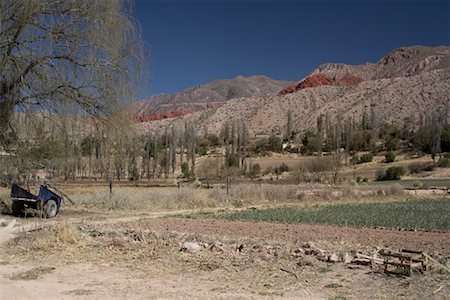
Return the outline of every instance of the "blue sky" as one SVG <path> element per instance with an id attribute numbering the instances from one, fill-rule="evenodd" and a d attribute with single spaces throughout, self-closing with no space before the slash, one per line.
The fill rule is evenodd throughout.
<path id="1" fill-rule="evenodd" d="M 148 42 L 150 49 L 151 78 L 149 87 L 142 95 L 147 96 L 162 93 L 173 93 L 217 79 L 232 78 L 239 76 L 264 75 L 277 79 L 298 81 L 320 64 L 331 62 L 354 64 L 376 61 L 389 52 L 401 46 L 420 45 L 436 46 L 450 44 L 450 9 L 447 1 L 319 1 L 304 1 L 212 0 L 208 1 L 180 0 L 135 0 L 135 15 L 140 25 L 143 39 Z"/>

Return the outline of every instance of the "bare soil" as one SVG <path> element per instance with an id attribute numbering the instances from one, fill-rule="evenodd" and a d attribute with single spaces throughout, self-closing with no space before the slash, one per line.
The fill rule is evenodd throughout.
<path id="1" fill-rule="evenodd" d="M 107 220 L 87 221 L 85 212 L 71 211 L 69 219 L 62 214 L 53 220 L 21 219 L 5 216 L 2 221 L 8 225 L 0 228 L 0 295 L 6 299 L 35 299 L 37 294 L 41 299 L 146 299 L 150 298 L 245 299 L 359 299 L 365 297 L 376 299 L 448 299 L 450 288 L 449 275 L 436 270 L 408 277 L 385 274 L 379 267 L 352 265 L 324 262 L 312 256 L 299 255 L 296 251 L 304 242 L 311 242 L 324 249 L 341 253 L 349 251 L 361 251 L 370 255 L 377 247 L 404 248 L 422 250 L 445 257 L 450 254 L 450 232 L 401 231 L 377 228 L 354 228 L 320 225 L 292 224 L 274 224 L 262 222 L 234 222 L 219 220 L 204 220 L 161 217 L 164 213 L 147 216 L 122 218 L 110 215 Z M 46 252 L 26 247 L 28 239 L 32 240 L 39 228 L 43 226 L 66 226 L 68 221 L 79 229 L 84 240 L 70 245 L 58 241 L 61 250 L 51 248 Z M 200 247 L 199 251 L 192 253 L 180 250 L 185 242 L 197 243 Z"/>
<path id="2" fill-rule="evenodd" d="M 249 239 L 290 242 L 298 244 L 313 241 L 327 242 L 331 244 L 345 244 L 362 250 L 361 248 L 387 247 L 395 249 L 412 249 L 430 252 L 436 252 L 442 255 L 450 256 L 450 232 L 424 231 L 403 231 L 391 229 L 343 227 L 328 225 L 290 224 L 283 224 L 260 222 L 252 222 L 174 218 L 152 218 L 129 223 L 110 224 L 111 228 L 117 227 L 129 229 L 141 228 L 161 232 L 176 232 L 194 235 L 204 235 L 222 239 L 234 240 L 239 239 Z"/>

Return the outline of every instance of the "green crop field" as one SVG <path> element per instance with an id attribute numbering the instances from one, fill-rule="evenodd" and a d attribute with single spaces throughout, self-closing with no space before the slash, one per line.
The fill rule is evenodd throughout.
<path id="1" fill-rule="evenodd" d="M 264 209 L 248 209 L 243 211 L 228 213 L 203 214 L 197 217 L 220 218 L 231 220 L 260 221 L 290 223 L 329 224 L 344 226 L 381 227 L 412 229 L 427 229 L 450 230 L 450 199 L 442 199 L 440 200 L 415 200 L 399 202 L 379 203 L 344 204 L 326 205 L 311 207 L 288 207 Z"/>

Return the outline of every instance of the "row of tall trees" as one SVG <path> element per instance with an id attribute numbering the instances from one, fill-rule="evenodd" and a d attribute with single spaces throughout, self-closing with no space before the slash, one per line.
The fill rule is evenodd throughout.
<path id="1" fill-rule="evenodd" d="M 403 122 L 387 123 L 381 122 L 377 105 L 371 105 L 369 109 L 364 109 L 360 118 L 350 117 L 344 118 L 341 111 L 334 115 L 327 113 L 318 115 L 316 121 L 316 131 L 307 131 L 300 135 L 303 153 L 317 153 L 320 157 L 324 151 L 333 153 L 343 148 L 348 158 L 353 152 L 364 151 L 378 152 L 403 149 L 411 151 L 430 153 L 434 160 L 439 153 L 449 151 L 447 144 L 449 125 L 449 108 L 444 106 L 433 109 L 428 112 L 419 114 L 419 117 L 410 117 L 404 118 Z M 288 111 L 286 126 L 287 130 L 285 138 L 286 142 L 293 139 L 292 118 L 292 112 Z"/>
<path id="2" fill-rule="evenodd" d="M 234 122 L 226 121 L 222 132 L 223 138 L 223 142 L 225 146 L 225 167 L 236 167 L 241 168 L 244 164 L 247 153 L 248 139 L 248 130 L 246 125 L 243 121 L 238 121 Z"/>

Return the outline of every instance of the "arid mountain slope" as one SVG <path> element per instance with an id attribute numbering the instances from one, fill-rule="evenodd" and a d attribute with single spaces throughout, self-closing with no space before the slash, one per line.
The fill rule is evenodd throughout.
<path id="1" fill-rule="evenodd" d="M 316 75 L 325 76 L 330 81 L 319 79 L 322 84 L 316 86 L 303 83 L 304 87 L 285 95 L 264 97 L 242 97 L 230 100 L 213 107 L 177 118 L 168 119 L 158 122 L 148 122 L 138 125 L 143 133 L 150 129 L 157 130 L 169 123 L 181 126 L 187 121 L 195 122 L 201 133 L 203 128 L 208 128 L 209 132 L 219 132 L 226 120 L 242 120 L 247 123 L 250 132 L 264 134 L 283 133 L 286 125 L 286 115 L 288 110 L 292 110 L 294 118 L 294 130 L 299 131 L 310 129 L 315 129 L 317 115 L 322 114 L 328 114 L 331 119 L 352 117 L 357 119 L 361 118 L 363 111 L 375 106 L 380 122 L 401 122 L 406 116 L 418 120 L 421 115 L 439 107 L 450 106 L 450 47 L 439 47 L 433 48 L 417 46 L 407 48 L 401 48 L 392 52 L 375 64 L 367 64 L 355 66 L 332 64 L 322 65 L 303 80 Z M 360 82 L 343 83 L 346 79 L 355 77 L 362 78 Z"/>
<path id="2" fill-rule="evenodd" d="M 341 86 L 358 84 L 363 81 L 389 78 L 406 77 L 418 75 L 424 72 L 440 69 L 445 69 L 450 67 L 450 48 L 443 46 L 434 48 L 421 46 L 415 46 L 411 47 L 402 47 L 391 52 L 376 63 L 369 63 L 355 66 L 343 64 L 323 64 L 316 69 L 308 76 L 296 84 L 288 86 L 281 90 L 278 95 L 284 95 L 289 93 L 293 93 L 301 89 L 325 85 L 336 85 Z"/>
<path id="3" fill-rule="evenodd" d="M 255 76 L 247 77 L 239 76 L 233 79 L 216 80 L 209 83 L 188 89 L 174 95 L 161 94 L 139 102 L 135 106 L 138 115 L 142 121 L 158 120 L 186 114 L 196 111 L 218 106 L 224 102 L 232 99 L 245 97 L 246 98 L 259 98 L 268 97 L 276 94 L 283 87 L 293 83 L 286 81 L 280 81 L 271 79 L 265 76 Z"/>

